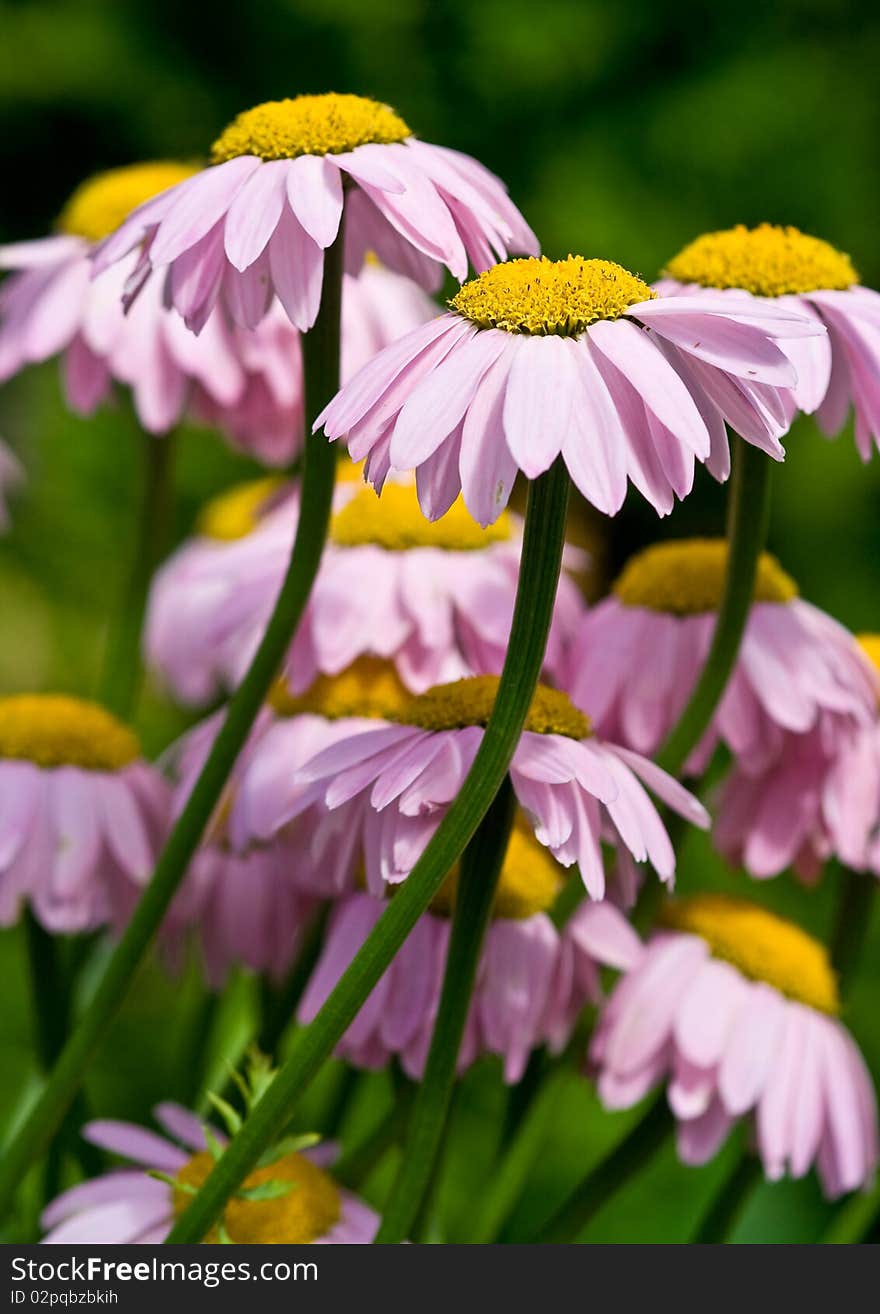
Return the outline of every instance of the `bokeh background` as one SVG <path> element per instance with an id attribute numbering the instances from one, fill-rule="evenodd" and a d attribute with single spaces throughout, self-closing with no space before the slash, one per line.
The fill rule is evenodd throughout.
<path id="1" fill-rule="evenodd" d="M 866 283 L 879 286 L 880 8 L 866 0 L 741 0 L 736 6 L 679 0 L 542 0 L 540 6 L 518 0 L 213 0 L 210 5 L 169 0 L 1 0 L 0 5 L 0 241 L 45 234 L 75 184 L 96 170 L 149 157 L 200 157 L 235 112 L 256 102 L 308 91 L 354 91 L 391 102 L 420 136 L 470 152 L 503 176 L 552 257 L 574 252 L 615 259 L 651 279 L 678 248 L 702 230 L 764 220 L 797 224 L 850 252 Z M 138 499 L 140 469 L 134 422 L 124 403 L 86 423 L 64 412 L 54 365 L 31 372 L 0 391 L 0 431 L 19 453 L 29 476 L 9 537 L 0 540 L 0 691 L 51 687 L 87 694 L 94 687 L 108 613 L 121 592 Z M 880 629 L 880 460 L 863 468 L 848 433 L 831 445 L 804 419 L 794 427 L 775 484 L 771 544 L 808 596 L 856 629 Z M 197 1096 L 196 1071 L 206 1052 L 219 1066 L 246 1032 L 255 983 L 238 980 L 218 1011 L 205 1002 L 195 971 L 172 985 L 154 963 L 145 970 L 90 1083 L 90 1102 L 104 1112 L 142 1117 L 157 1098 Z M 584 1233 L 593 1241 L 686 1241 L 730 1157 L 698 1172 L 679 1169 L 667 1150 Z M 438 1216 L 448 1239 L 466 1240 L 503 1111 L 495 1073 L 486 1066 L 464 1082 L 457 1103 L 448 1165 L 438 1193 Z M 599 1114 L 585 1084 L 574 1080 L 509 1234 L 516 1239 L 623 1133 L 629 1119 Z M 33 1077 L 33 1052 L 19 936 L 0 934 L 0 1114 L 8 1115 Z M 634 547 L 661 534 L 716 533 L 722 524 L 723 497 L 703 478 L 694 496 L 662 524 L 634 498 L 614 524 L 600 526 L 600 553 L 612 568 Z M 761 1189 L 743 1219 L 739 1240 L 817 1239 L 830 1219 L 814 1181 Z M 187 432 L 181 440 L 175 535 L 184 535 L 201 500 L 251 468 L 205 432 Z M 875 932 L 847 1014 L 877 1076 L 880 1072 L 880 943 Z M 830 924 L 833 880 L 807 893 L 778 880 L 758 893 L 822 934 Z M 180 712 L 148 689 L 138 726 L 150 751 L 159 751 L 185 723 Z M 722 870 L 702 842 L 688 841 L 680 883 L 741 887 L 742 878 Z M 331 1069 L 296 1117 L 332 1129 L 343 1074 Z M 353 1136 L 391 1096 L 382 1077 L 364 1083 L 342 1132 Z M 393 1162 L 369 1186 L 378 1200 Z M 24 1214 L 11 1235 L 21 1237 L 34 1222 Z"/>

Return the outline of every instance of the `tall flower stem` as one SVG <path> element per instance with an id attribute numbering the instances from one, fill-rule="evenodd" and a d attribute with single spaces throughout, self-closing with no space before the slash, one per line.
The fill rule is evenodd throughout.
<path id="1" fill-rule="evenodd" d="M 494 708 L 475 759 L 459 793 L 414 869 L 387 906 L 371 933 L 312 1023 L 300 1032 L 284 1065 L 197 1195 L 169 1234 L 169 1243 L 196 1243 L 210 1229 L 231 1195 L 250 1172 L 288 1119 L 291 1108 L 326 1060 L 471 839 L 504 780 L 524 724 L 542 666 L 560 572 L 569 484 L 564 466 L 558 459 L 552 468 L 530 486 L 519 582 L 508 650 Z"/>
<path id="2" fill-rule="evenodd" d="M 84 1072 L 118 1012 L 141 962 L 183 877 L 284 656 L 306 604 L 320 561 L 329 523 L 335 474 L 335 452 L 323 437 L 307 435 L 300 515 L 290 561 L 274 610 L 251 666 L 229 703 L 224 723 L 186 804 L 172 830 L 152 877 L 124 934 L 109 961 L 90 1004 L 67 1043 L 41 1095 L 0 1161 L 0 1217 L 5 1211 L 25 1168 L 49 1141 L 80 1086 Z M 306 415 L 317 415 L 338 388 L 340 320 L 343 261 L 343 232 L 326 255 L 323 298 L 314 328 L 303 340 Z"/>
<path id="3" fill-rule="evenodd" d="M 692 1239 L 692 1244 L 722 1244 L 728 1242 L 754 1190 L 763 1178 L 760 1160 L 752 1153 L 743 1153 L 737 1160 L 731 1172 L 712 1201 L 701 1221 Z"/>
<path id="4" fill-rule="evenodd" d="M 115 626 L 111 628 L 99 690 L 100 699 L 107 708 L 125 720 L 131 715 L 142 678 L 141 635 L 149 588 L 153 573 L 164 552 L 168 537 L 171 508 L 175 438 L 173 434 L 162 437 L 140 433 L 144 462 L 143 495 L 133 559 L 125 592 L 118 611 Z"/>
<path id="5" fill-rule="evenodd" d="M 840 887 L 834 925 L 831 940 L 831 956 L 833 966 L 838 975 L 841 994 L 847 992 L 859 963 L 869 927 L 875 892 L 876 879 L 873 874 L 842 868 L 838 874 Z"/>
<path id="6" fill-rule="evenodd" d="M 751 605 L 759 560 L 765 544 L 769 518 L 772 463 L 766 454 L 740 438 L 736 437 L 728 507 L 728 560 L 724 587 L 710 649 L 698 682 L 679 720 L 657 756 L 658 763 L 671 774 L 677 775 L 703 736 L 722 697 L 736 661 Z"/>
<path id="7" fill-rule="evenodd" d="M 670 1136 L 673 1124 L 664 1096 L 660 1094 L 655 1099 L 647 1113 L 585 1179 L 541 1231 L 536 1239 L 539 1244 L 572 1244 L 603 1205 L 650 1161 L 659 1148 Z"/>
<path id="8" fill-rule="evenodd" d="M 482 946 L 510 836 L 515 806 L 514 793 L 508 776 L 503 783 L 462 857 L 443 985 L 428 1058 L 403 1147 L 403 1161 L 391 1191 L 388 1205 L 375 1240 L 379 1244 L 398 1244 L 407 1238 L 428 1188 L 445 1126 L 456 1073 L 456 1067 Z"/>

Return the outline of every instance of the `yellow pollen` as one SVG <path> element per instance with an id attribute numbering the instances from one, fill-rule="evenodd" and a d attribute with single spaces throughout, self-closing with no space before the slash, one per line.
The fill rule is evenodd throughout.
<path id="1" fill-rule="evenodd" d="M 714 957 L 730 963 L 749 979 L 766 982 L 784 995 L 826 1014 L 835 1015 L 841 1011 L 837 981 L 825 946 L 790 921 L 745 900 L 721 894 L 703 894 L 669 901 L 661 913 L 660 924 L 682 932 L 698 935 L 706 941 Z"/>
<path id="2" fill-rule="evenodd" d="M 411 697 L 407 705 L 390 719 L 435 732 L 486 725 L 495 703 L 499 682 L 499 676 L 476 676 L 430 688 L 423 694 Z M 573 704 L 565 693 L 541 684 L 536 689 L 524 729 L 537 734 L 556 734 L 579 740 L 591 735 L 590 719 Z"/>
<path id="3" fill-rule="evenodd" d="M 297 1244 L 312 1243 L 326 1234 L 338 1222 L 341 1212 L 340 1193 L 331 1178 L 305 1157 L 292 1153 L 256 1170 L 247 1177 L 240 1191 L 251 1191 L 270 1182 L 289 1183 L 291 1190 L 263 1200 L 233 1197 L 226 1206 L 222 1220 L 228 1240 L 237 1244 Z M 209 1152 L 203 1151 L 191 1158 L 175 1176 L 184 1187 L 199 1189 L 213 1170 L 214 1160 Z M 192 1200 L 191 1190 L 174 1190 L 174 1215 L 180 1215 Z M 219 1237 L 216 1226 L 206 1237 L 207 1243 L 218 1243 Z"/>
<path id="4" fill-rule="evenodd" d="M 379 498 L 372 489 L 365 486 L 333 518 L 330 534 L 332 541 L 345 548 L 369 544 L 377 545 L 388 551 L 405 551 L 417 548 L 435 548 L 447 551 L 469 552 L 484 549 L 495 543 L 509 541 L 511 536 L 510 517 L 505 511 L 494 524 L 484 530 L 473 520 L 460 497 L 440 520 L 433 522 L 427 520 L 420 509 L 415 486 L 388 483 Z"/>
<path id="5" fill-rule="evenodd" d="M 848 256 L 823 240 L 801 233 L 797 228 L 764 223 L 752 229 L 742 226 L 702 235 L 683 249 L 666 267 L 663 274 L 681 282 L 722 289 L 740 288 L 765 297 L 807 293 L 822 289 L 846 289 L 860 280 Z"/>
<path id="6" fill-rule="evenodd" d="M 411 135 L 410 127 L 388 106 L 371 99 L 349 94 L 328 93 L 267 102 L 242 112 L 227 126 L 212 146 L 211 157 L 214 164 L 244 155 L 254 155 L 266 160 L 290 159 L 305 155 L 330 155 L 343 153 L 369 143 L 389 144 L 402 141 Z"/>
<path id="7" fill-rule="evenodd" d="M 492 910 L 493 919 L 521 920 L 550 910 L 565 881 L 563 870 L 547 849 L 536 840 L 531 827 L 523 814 L 518 811 L 511 835 Z M 444 883 L 430 905 L 431 911 L 440 916 L 451 916 L 455 904 L 460 870 L 456 867 Z"/>
<path id="8" fill-rule="evenodd" d="M 858 643 L 862 651 L 878 672 L 880 674 L 880 634 L 874 633 L 865 633 L 857 636 Z"/>
<path id="9" fill-rule="evenodd" d="M 277 682 L 269 696 L 269 704 L 278 715 L 287 717 L 305 714 L 313 714 L 332 720 L 350 717 L 396 720 L 412 699 L 412 695 L 402 683 L 392 663 L 377 657 L 365 656 L 359 658 L 341 674 L 334 676 L 320 675 L 303 695 L 293 695 L 282 681 Z"/>
<path id="10" fill-rule="evenodd" d="M 262 518 L 271 507 L 276 494 L 283 488 L 284 482 L 280 476 L 267 476 L 262 478 L 236 485 L 212 499 L 202 508 L 197 521 L 197 531 L 199 535 L 219 541 L 234 541 L 245 537 L 257 528 Z"/>
<path id="11" fill-rule="evenodd" d="M 71 195 L 59 217 L 57 226 L 62 232 L 94 242 L 100 241 L 118 228 L 133 210 L 146 201 L 200 171 L 197 165 L 166 161 L 157 161 L 122 167 L 95 175 L 82 183 Z"/>
<path id="12" fill-rule="evenodd" d="M 74 766 L 87 770 L 110 772 L 120 770 L 139 757 L 142 752 L 136 735 L 102 707 L 94 703 L 65 695 L 45 694 L 23 694 L 0 698 L 0 758 L 30 761 L 43 768 Z"/>
<path id="13" fill-rule="evenodd" d="M 624 315 L 631 306 L 653 298 L 657 295 L 645 282 L 614 262 L 570 256 L 564 260 L 552 261 L 544 257 L 523 258 L 498 264 L 464 285 L 449 303 L 451 309 L 483 328 L 494 328 L 513 333 L 576 336 L 597 320 L 614 320 Z"/>
<path id="14" fill-rule="evenodd" d="M 728 546 L 724 539 L 686 539 L 654 544 L 631 558 L 613 585 L 613 592 L 626 606 L 643 608 L 682 616 L 700 614 L 717 610 L 722 595 L 727 568 Z M 753 597 L 754 602 L 788 603 L 799 595 L 797 586 L 772 555 L 764 553 L 760 557 Z"/>

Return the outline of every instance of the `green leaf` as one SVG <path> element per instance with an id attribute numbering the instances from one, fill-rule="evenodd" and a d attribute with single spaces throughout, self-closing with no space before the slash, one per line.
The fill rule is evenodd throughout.
<path id="1" fill-rule="evenodd" d="M 211 1156 L 215 1163 L 222 1158 L 225 1148 L 214 1134 L 209 1126 L 204 1126 L 204 1132 L 207 1148 Z"/>
<path id="2" fill-rule="evenodd" d="M 242 1125 L 242 1118 L 234 1108 L 225 1099 L 210 1090 L 207 1094 L 207 1098 L 223 1119 L 230 1136 L 234 1136 L 240 1129 Z"/>
<path id="3" fill-rule="evenodd" d="M 276 1199 L 288 1195 L 291 1191 L 299 1188 L 299 1183 L 283 1181 L 278 1179 L 272 1179 L 253 1187 L 240 1189 L 236 1194 L 236 1198 L 248 1201 L 262 1201 Z"/>
<path id="4" fill-rule="evenodd" d="M 257 1167 L 260 1168 L 269 1166 L 285 1156 L 302 1152 L 313 1147 L 321 1141 L 321 1136 L 315 1132 L 297 1135 L 292 1135 L 284 1138 L 265 1152 L 258 1162 Z"/>

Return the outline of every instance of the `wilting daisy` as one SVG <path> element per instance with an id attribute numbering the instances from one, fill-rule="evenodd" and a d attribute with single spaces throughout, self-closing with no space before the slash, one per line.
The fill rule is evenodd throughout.
<path id="1" fill-rule="evenodd" d="M 522 539 L 522 520 L 507 512 L 488 530 L 481 529 L 458 501 L 439 523 L 424 520 L 411 484 L 389 483 L 380 500 L 371 489 L 343 483 L 336 493 L 336 508 L 320 570 L 286 664 L 287 681 L 295 693 L 304 690 L 320 674 L 336 675 L 364 655 L 392 660 L 405 684 L 416 693 L 435 683 L 478 673 L 497 673 L 503 664 L 513 612 Z M 198 537 L 183 545 L 158 573 L 151 594 L 146 634 L 148 660 L 183 701 L 200 702 L 239 681 L 265 627 L 287 567 L 296 517 L 295 495 L 279 511 L 279 486 L 260 482 L 231 491 L 205 509 Z M 574 632 L 584 606 L 576 584 L 562 573 L 544 668 L 553 676 L 561 670 L 564 647 Z M 566 565 L 578 567 L 584 554 L 567 548 Z"/>
<path id="2" fill-rule="evenodd" d="M 669 1104 L 678 1124 L 678 1154 L 689 1164 L 703 1164 L 717 1152 L 735 1119 L 752 1118 L 757 1146 L 767 1178 L 803 1177 L 814 1163 L 829 1198 L 869 1183 L 878 1158 L 876 1104 L 872 1084 L 859 1050 L 841 1021 L 837 983 L 825 948 L 797 926 L 754 904 L 720 895 L 701 895 L 672 902 L 662 917 L 664 929 L 643 946 L 634 937 L 622 963 L 620 936 L 614 941 L 614 965 L 626 970 L 603 1010 L 590 1047 L 590 1061 L 597 1073 L 599 1095 L 607 1108 L 627 1108 L 639 1102 L 653 1085 L 666 1081 Z M 593 957 L 602 959 L 602 933 L 588 937 Z"/>
<path id="3" fill-rule="evenodd" d="M 229 840 L 229 819 L 241 776 L 247 769 L 249 758 L 267 727 L 268 713 L 260 715 L 224 789 L 223 796 L 190 865 L 189 871 L 162 931 L 163 948 L 178 962 L 190 935 L 197 939 L 209 984 L 221 988 L 233 966 L 242 965 L 278 981 L 286 976 L 301 949 L 303 933 L 309 928 L 315 913 L 315 901 L 302 891 L 302 882 L 296 879 L 296 855 L 275 842 L 236 849 Z M 181 814 L 225 717 L 221 711 L 192 729 L 168 756 L 175 780 L 172 798 L 172 815 Z"/>
<path id="4" fill-rule="evenodd" d="M 115 229 L 140 202 L 198 173 L 195 166 L 156 162 L 111 170 L 87 181 L 74 194 L 61 214 L 57 236 L 0 247 L 0 267 L 14 271 L 0 289 L 0 382 L 27 366 L 60 354 L 67 400 L 74 411 L 88 415 L 111 396 L 114 383 L 130 390 L 139 421 L 147 432 L 163 433 L 186 417 L 219 428 L 234 442 L 272 465 L 289 462 L 302 444 L 302 386 L 299 336 L 277 301 L 252 333 L 230 325 L 221 312 L 211 313 L 198 337 L 187 329 L 178 311 L 166 305 L 159 280 L 152 280 L 126 315 L 122 303 L 123 290 L 138 254 L 134 253 L 93 280 L 92 256 L 97 242 Z M 435 304 L 410 280 L 372 264 L 358 278 L 346 277 L 343 296 L 342 379 L 357 371 L 373 352 L 436 313 Z"/>
<path id="5" fill-rule="evenodd" d="M 664 279 L 656 286 L 666 294 L 682 294 L 695 302 L 704 296 L 714 301 L 720 289 L 742 305 L 768 301 L 811 316 L 828 330 L 826 335 L 779 344 L 797 368 L 798 378 L 792 400 L 801 411 L 815 412 L 820 426 L 831 437 L 844 426 L 851 406 L 855 409 L 855 438 L 862 459 L 870 459 L 872 442 L 880 444 L 880 294 L 861 285 L 850 258 L 823 240 L 801 233 L 797 228 L 764 223 L 752 229 L 742 226 L 700 236 L 667 264 Z"/>
<path id="6" fill-rule="evenodd" d="M 254 329 L 277 296 L 295 327 L 306 332 L 314 322 L 321 299 L 325 251 L 337 238 L 345 206 L 345 257 L 347 270 L 357 274 L 370 251 L 387 267 L 413 278 L 430 291 L 438 286 L 443 265 L 461 282 L 470 264 L 479 271 L 512 251 L 534 253 L 538 244 L 499 180 L 470 157 L 414 139 L 407 124 L 389 106 L 355 95 L 326 94 L 267 102 L 239 114 L 212 145 L 212 167 L 139 208 L 105 244 L 96 263 L 100 271 L 138 247 L 141 254 L 126 293 L 131 301 L 155 270 L 166 297 L 199 333 L 219 299 L 236 323 Z"/>
<path id="7" fill-rule="evenodd" d="M 162 1103 L 153 1111 L 163 1134 L 124 1121 L 98 1120 L 82 1129 L 85 1140 L 127 1161 L 129 1165 L 72 1187 L 54 1200 L 42 1214 L 43 1244 L 71 1245 L 94 1244 L 161 1244 L 197 1190 L 209 1176 L 215 1161 L 205 1136 L 205 1126 L 195 1114 L 175 1103 Z M 325 1168 L 327 1147 L 285 1154 L 281 1146 L 279 1156 L 253 1171 L 227 1203 L 220 1222 L 207 1236 L 207 1242 L 225 1241 L 240 1244 L 371 1244 L 380 1220 L 371 1208 L 336 1184 Z M 223 1146 L 226 1138 L 215 1128 L 210 1128 L 213 1144 Z"/>
<path id="8" fill-rule="evenodd" d="M 499 677 L 478 676 L 435 687 L 405 700 L 388 696 L 386 708 L 371 689 L 372 713 L 383 721 L 370 726 L 355 699 L 341 710 L 330 746 L 322 749 L 293 777 L 293 787 L 277 762 L 267 764 L 281 787 L 271 797 L 276 826 L 300 817 L 298 842 L 315 853 L 336 847 L 353 872 L 363 868 L 368 889 L 377 896 L 409 874 L 462 785 L 478 749 L 495 700 Z M 588 718 L 561 692 L 540 684 L 509 771 L 513 789 L 539 840 L 564 867 L 577 863 L 587 891 L 594 898 L 602 898 L 606 887 L 600 843 L 606 841 L 638 862 L 649 862 L 663 881 L 672 882 L 676 860 L 667 833 L 642 781 L 672 808 L 700 827 L 709 824 L 705 810 L 687 791 L 645 758 L 593 736 Z M 242 788 L 241 797 L 261 806 L 258 790 Z M 297 712 L 311 711 L 308 693 L 296 702 Z M 268 738 L 259 756 L 268 761 Z M 261 803 L 268 810 L 268 789 Z"/>
<path id="9" fill-rule="evenodd" d="M 0 697 L 0 926 L 15 923 L 25 902 L 48 931 L 80 932 L 119 918 L 121 908 L 128 908 L 150 876 L 168 824 L 168 790 L 160 775 L 144 761 L 135 733 L 98 705 L 63 695 L 25 694 Z"/>
<path id="10" fill-rule="evenodd" d="M 574 960 L 548 914 L 563 883 L 564 872 L 549 853 L 537 843 L 522 816 L 513 829 L 477 973 L 458 1062 L 460 1072 L 485 1053 L 502 1057 L 505 1082 L 519 1082 L 532 1051 L 551 1038 L 557 1046 L 565 1043 L 580 1009 L 598 996 L 597 970 Z M 456 880 L 452 877 L 442 889 L 409 937 L 341 1040 L 336 1052 L 358 1067 L 379 1068 L 397 1055 L 405 1071 L 416 1081 L 421 1078 L 431 1040 L 444 974 Z M 384 903 L 363 892 L 342 899 L 333 913 L 322 954 L 300 1004 L 299 1021 L 311 1022 L 379 918 Z"/>
<path id="11" fill-rule="evenodd" d="M 0 440 L 0 532 L 7 530 L 9 523 L 9 516 L 6 497 L 10 491 L 15 489 L 23 480 L 23 472 L 20 464 L 15 456 L 4 443 Z"/>
<path id="12" fill-rule="evenodd" d="M 587 703 L 600 733 L 643 754 L 653 755 L 677 722 L 693 690 L 709 650 L 725 580 L 728 549 L 725 540 L 693 539 L 659 543 L 633 556 L 613 585 L 611 595 L 585 614 L 568 655 L 568 669 L 562 683 L 576 702 Z M 780 754 L 787 734 L 802 735 L 820 727 L 822 740 L 831 749 L 834 736 L 872 719 L 877 696 L 877 678 L 852 635 L 832 618 L 798 596 L 797 584 L 766 552 L 759 560 L 753 603 L 733 673 L 706 735 L 689 760 L 688 770 L 700 775 L 719 741 L 727 745 L 744 771 L 755 774 Z"/>
<path id="13" fill-rule="evenodd" d="M 380 490 L 390 470 L 415 470 L 422 509 L 431 520 L 441 517 L 462 490 L 470 513 L 483 525 L 493 522 L 507 503 L 518 470 L 535 479 L 561 455 L 576 486 L 601 511 L 614 515 L 624 500 L 628 476 L 661 515 L 691 490 L 695 460 L 706 461 L 717 478 L 730 472 L 725 421 L 778 460 L 784 455 L 777 438 L 788 426 L 779 389 L 794 386 L 797 374 L 778 343 L 825 332 L 816 319 L 767 302 L 733 303 L 729 297 L 660 297 L 640 279 L 613 262 L 570 256 L 567 260 L 527 259 L 496 265 L 460 289 L 444 315 L 389 346 L 339 391 L 315 422 L 332 439 L 344 437 L 354 460 L 367 459 L 367 478 Z"/>
<path id="14" fill-rule="evenodd" d="M 869 720 L 832 734 L 824 721 L 809 735 L 785 735 L 780 753 L 760 771 L 750 772 L 736 764 L 719 792 L 714 839 L 722 854 L 757 878 L 773 877 L 791 867 L 805 880 L 817 879 L 828 859 L 835 857 L 852 868 L 880 873 L 880 721 L 876 708 Z M 880 671 L 880 645 L 876 636 L 861 636 L 859 646 Z"/>

